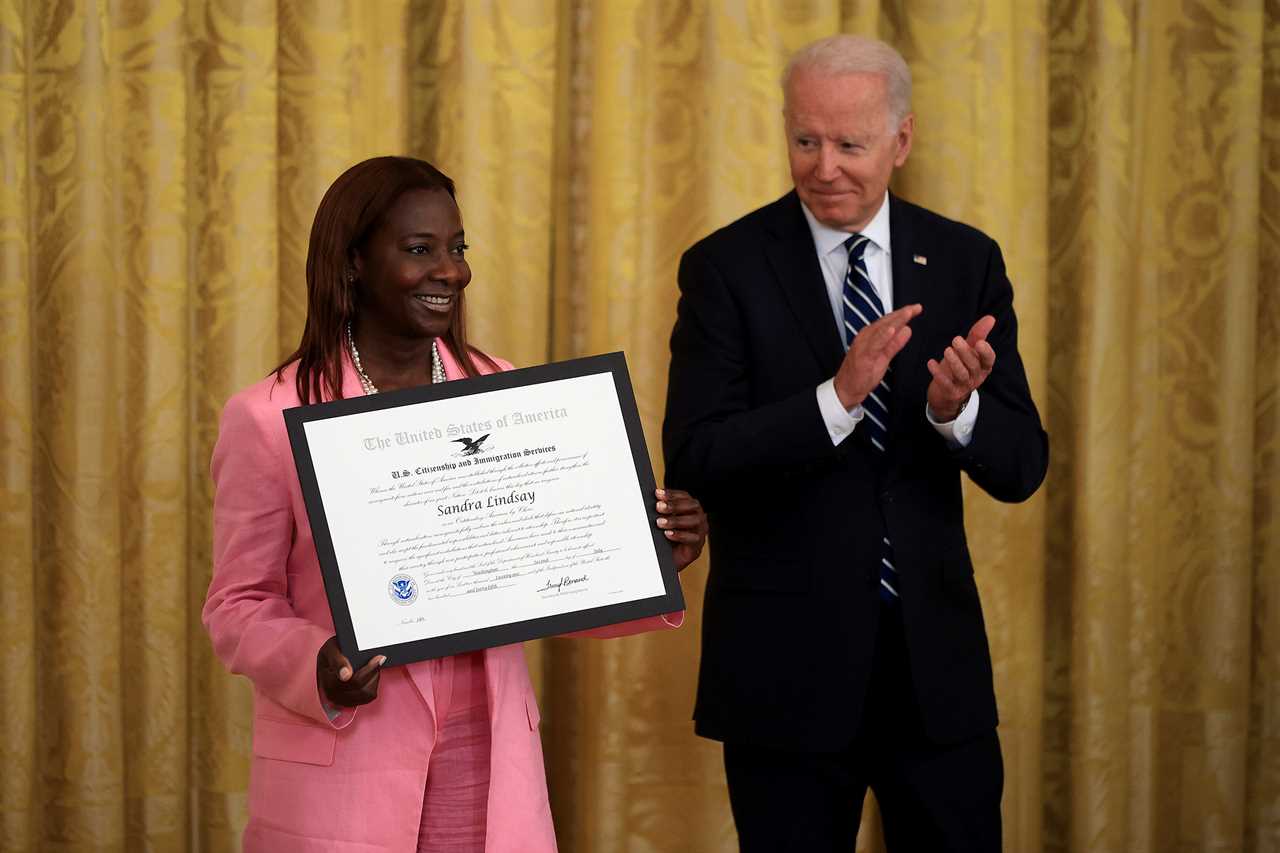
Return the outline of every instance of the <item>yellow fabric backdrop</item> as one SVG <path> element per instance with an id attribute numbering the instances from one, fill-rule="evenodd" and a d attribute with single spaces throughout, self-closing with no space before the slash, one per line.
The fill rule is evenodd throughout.
<path id="1" fill-rule="evenodd" d="M 624 348 L 656 453 L 679 253 L 701 235 L 780 194 L 787 186 L 777 77 L 791 49 L 837 30 L 879 34 L 902 49 L 916 74 L 917 147 L 896 188 L 906 197 L 983 228 L 1002 242 L 1016 289 L 1024 357 L 1053 442 L 1049 482 L 1028 505 L 1003 507 L 970 489 L 969 525 L 991 635 L 1006 761 L 1006 851 L 1280 851 L 1280 0 L 843 0 L 419 2 L 415 0 L 189 0 L 185 2 L 0 0 L 0 650 L 1 654 L 0 850 L 234 850 L 243 821 L 249 748 L 249 689 L 215 662 L 197 616 L 210 573 L 208 461 L 222 402 L 296 345 L 304 309 L 303 262 L 310 219 L 323 189 L 346 165 L 372 154 L 403 152 L 431 158 L 457 179 L 474 261 L 470 324 L 476 342 L 520 364 Z M 683 631 L 610 642 L 548 641 L 528 650 L 545 709 L 543 734 L 558 832 L 564 851 L 727 851 L 735 848 L 716 745 L 693 738 L 690 721 L 704 563 L 684 574 L 692 618 Z M 880 847 L 870 818 L 859 848 Z M 760 500 L 784 499 L 764 481 Z"/>

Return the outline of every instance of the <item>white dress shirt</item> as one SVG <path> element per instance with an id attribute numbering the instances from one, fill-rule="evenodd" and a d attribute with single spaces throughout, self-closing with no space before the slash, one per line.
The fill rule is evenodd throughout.
<path id="1" fill-rule="evenodd" d="M 834 320 L 842 341 L 846 338 L 843 314 L 843 286 L 848 267 L 848 253 L 843 243 L 852 235 L 831 228 L 819 222 L 802 202 L 802 210 L 810 228 L 825 283 Z M 887 191 L 885 198 L 875 216 L 861 232 L 869 241 L 864 251 L 864 263 L 877 296 L 887 311 L 893 310 L 892 252 L 889 219 L 890 200 Z M 818 405 L 833 445 L 838 445 L 852 433 L 865 414 L 862 405 L 847 410 L 840 402 L 834 387 L 834 377 L 818 385 L 816 391 Z M 979 405 L 978 392 L 974 390 L 956 420 L 938 423 L 926 403 L 925 417 L 951 447 L 966 447 L 971 440 Z"/>

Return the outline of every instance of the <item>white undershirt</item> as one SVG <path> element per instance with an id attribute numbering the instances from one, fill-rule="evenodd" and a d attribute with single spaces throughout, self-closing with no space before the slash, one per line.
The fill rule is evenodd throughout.
<path id="1" fill-rule="evenodd" d="M 843 286 L 848 267 L 848 253 L 843 244 L 851 234 L 828 227 L 819 222 L 802 202 L 802 210 L 810 228 L 837 330 L 843 342 L 845 331 L 843 316 Z M 874 217 L 861 232 L 870 241 L 864 252 L 864 263 L 877 296 L 888 312 L 893 307 L 892 254 L 889 221 L 889 197 L 888 192 Z M 847 410 L 840 402 L 834 387 L 834 377 L 818 385 L 816 392 L 818 405 L 833 445 L 838 445 L 852 433 L 864 416 L 861 404 Z M 941 423 L 934 419 L 926 403 L 925 417 L 951 447 L 965 447 L 970 443 L 978 411 L 978 394 L 975 389 L 956 420 Z"/>

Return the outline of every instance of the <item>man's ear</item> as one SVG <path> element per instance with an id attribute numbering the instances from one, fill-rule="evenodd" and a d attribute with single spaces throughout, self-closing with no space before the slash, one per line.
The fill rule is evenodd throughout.
<path id="1" fill-rule="evenodd" d="M 908 113 L 901 123 L 896 135 L 896 141 L 898 148 L 894 162 L 895 167 L 900 167 L 904 165 L 912 148 L 914 129 L 914 113 Z"/>

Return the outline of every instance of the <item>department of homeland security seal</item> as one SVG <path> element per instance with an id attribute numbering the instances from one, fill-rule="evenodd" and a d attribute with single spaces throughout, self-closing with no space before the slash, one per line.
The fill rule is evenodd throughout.
<path id="1" fill-rule="evenodd" d="M 418 598 L 418 586 L 412 577 L 406 574 L 399 573 L 391 577 L 388 586 L 388 593 L 393 601 L 401 605 L 410 605 Z"/>

